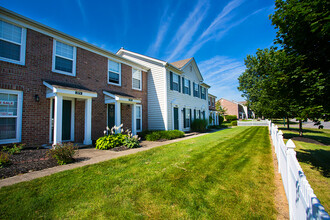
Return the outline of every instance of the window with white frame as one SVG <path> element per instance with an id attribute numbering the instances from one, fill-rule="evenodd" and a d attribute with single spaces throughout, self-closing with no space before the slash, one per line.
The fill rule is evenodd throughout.
<path id="1" fill-rule="evenodd" d="M 198 84 L 194 84 L 194 96 L 197 97 L 200 95 L 198 94 L 199 92 L 199 85 Z"/>
<path id="2" fill-rule="evenodd" d="M 201 88 L 201 99 L 206 99 L 206 88 L 202 87 Z"/>
<path id="3" fill-rule="evenodd" d="M 184 94 L 189 94 L 189 87 L 190 81 L 188 79 L 184 79 Z"/>
<path id="4" fill-rule="evenodd" d="M 140 105 L 136 105 L 136 131 L 142 131 L 142 106 Z"/>
<path id="5" fill-rule="evenodd" d="M 132 68 L 132 87 L 133 89 L 142 90 L 142 74 L 141 70 L 139 70 Z"/>
<path id="6" fill-rule="evenodd" d="M 53 71 L 59 73 L 75 76 L 76 72 L 76 47 L 66 44 L 56 40 L 54 40 L 54 45 L 53 50 L 54 48 L 53 57 Z"/>
<path id="7" fill-rule="evenodd" d="M 121 83 L 121 67 L 120 63 L 110 60 L 108 62 L 108 83 L 118 85 L 122 84 Z"/>
<path id="8" fill-rule="evenodd" d="M 209 106 L 211 106 L 211 102 L 212 98 L 210 96 L 208 100 Z"/>
<path id="9" fill-rule="evenodd" d="M 22 91 L 4 90 L 0 90 L 0 144 L 20 142 L 21 136 L 22 111 Z"/>
<path id="10" fill-rule="evenodd" d="M 185 112 L 185 117 L 186 123 L 185 121 L 186 128 L 189 127 L 190 127 L 190 109 L 186 109 Z"/>
<path id="11" fill-rule="evenodd" d="M 178 91 L 179 91 L 179 75 L 173 73 L 173 90 Z"/>
<path id="12" fill-rule="evenodd" d="M 24 65 L 25 61 L 25 51 L 26 33 L 26 29 L 6 22 L 1 20 L 0 21 L 0 60 L 1 60 Z"/>
<path id="13" fill-rule="evenodd" d="M 196 118 L 195 116 L 196 119 L 200 119 L 200 110 L 197 110 L 196 113 Z"/>

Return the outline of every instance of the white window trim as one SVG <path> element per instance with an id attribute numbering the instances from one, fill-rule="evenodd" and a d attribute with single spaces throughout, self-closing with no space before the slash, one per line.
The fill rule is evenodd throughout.
<path id="1" fill-rule="evenodd" d="M 76 51 L 77 53 L 76 47 L 65 42 L 64 42 L 54 39 L 53 42 L 53 47 L 52 64 L 52 72 L 58 73 L 71 76 L 76 76 Z M 73 62 L 73 66 L 72 73 L 67 72 L 55 69 L 55 58 L 56 56 L 70 60 L 74 61 Z M 56 43 L 57 41 L 62 43 L 65 44 L 69 45 L 73 47 L 73 59 L 67 58 L 68 57 L 63 57 L 59 55 L 56 55 Z"/>
<path id="2" fill-rule="evenodd" d="M 17 115 L 16 134 L 16 138 L 14 139 L 8 139 L 0 140 L 0 144 L 17 143 L 21 142 L 22 126 L 22 117 L 23 99 L 23 91 L 11 90 L 0 89 L 1 94 L 2 93 L 13 94 L 18 95 L 17 100 Z"/>
<path id="3" fill-rule="evenodd" d="M 113 60 L 112 59 L 108 59 L 108 63 L 107 74 L 107 83 L 112 85 L 121 86 L 121 63 Z M 119 76 L 119 81 L 118 85 L 117 83 L 110 82 L 109 79 L 109 70 L 110 72 L 109 64 L 110 66 L 109 61 L 115 62 L 119 64 L 119 74 L 118 72 Z M 111 72 L 113 72 L 112 70 Z"/>
<path id="4" fill-rule="evenodd" d="M 173 86 L 172 84 L 173 91 L 175 91 L 179 92 L 180 88 L 179 83 L 180 85 L 180 78 L 178 74 L 172 73 L 173 75 L 173 81 L 172 79 Z M 174 76 L 177 76 L 178 81 L 176 83 L 174 80 Z M 178 90 L 174 89 L 174 84 L 177 84 L 178 85 L 178 89 L 176 89 Z"/>
<path id="5" fill-rule="evenodd" d="M 186 78 L 184 78 L 184 82 L 183 89 L 184 92 L 182 93 L 189 95 L 189 80 Z M 185 89 L 187 88 L 187 94 L 185 90 Z"/>
<path id="6" fill-rule="evenodd" d="M 136 107 L 140 106 L 138 107 L 140 107 L 140 118 L 136 117 L 136 119 L 140 119 L 140 128 L 142 129 L 137 130 L 136 128 L 136 132 L 141 132 L 143 130 L 142 127 L 142 105 L 139 105 L 137 103 Z M 136 110 L 135 108 L 135 112 L 138 112 Z"/>
<path id="7" fill-rule="evenodd" d="M 20 51 L 20 59 L 19 61 L 10 59 L 8 58 L 0 57 L 0 60 L 3 61 L 12 63 L 20 65 L 25 65 L 25 61 L 26 47 L 26 28 L 23 27 L 14 23 L 2 20 L 2 21 L 16 26 L 22 28 L 21 39 L 21 44 L 4 39 L 0 38 L 3 40 L 7 42 L 13 43 L 21 46 Z"/>
<path id="8" fill-rule="evenodd" d="M 132 68 L 132 89 L 140 91 L 142 91 L 142 71 L 134 68 Z M 136 88 L 134 88 L 133 83 L 133 74 L 134 70 L 141 72 L 140 73 L 141 78 L 140 81 L 140 89 Z"/>

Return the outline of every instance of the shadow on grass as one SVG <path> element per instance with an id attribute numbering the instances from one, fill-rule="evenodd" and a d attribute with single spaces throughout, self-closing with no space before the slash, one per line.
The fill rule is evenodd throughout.
<path id="1" fill-rule="evenodd" d="M 328 151 L 320 149 L 312 150 L 303 149 L 296 152 L 296 155 L 299 162 L 310 164 L 314 167 L 311 168 L 319 171 L 323 176 L 329 178 L 330 176 L 330 172 L 329 174 L 330 168 L 330 162 L 329 164 L 330 158 L 330 151 Z"/>
<path id="2" fill-rule="evenodd" d="M 292 139 L 297 141 L 301 141 L 301 142 L 317 144 L 326 145 L 330 145 L 330 137 L 319 136 L 315 135 L 303 135 L 303 137 L 300 137 L 298 133 L 297 134 L 287 133 L 282 136 L 286 139 Z"/>
<path id="3" fill-rule="evenodd" d="M 303 133 L 324 133 L 324 131 L 320 130 L 303 129 Z M 280 129 L 282 130 L 295 132 L 299 133 L 299 128 L 289 128 L 291 129 L 283 128 L 281 127 Z"/>

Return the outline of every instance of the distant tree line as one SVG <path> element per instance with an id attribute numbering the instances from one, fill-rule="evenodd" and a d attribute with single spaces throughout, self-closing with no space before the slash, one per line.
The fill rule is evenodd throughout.
<path id="1" fill-rule="evenodd" d="M 277 31 L 276 38 L 272 47 L 265 49 L 260 49 L 253 55 L 248 55 L 245 59 L 246 70 L 239 77 L 239 89 L 247 100 L 250 107 L 257 115 L 272 118 L 276 118 L 283 117 L 287 118 L 289 126 L 289 119 L 294 117 L 299 119 L 299 127 L 300 135 L 302 135 L 302 120 L 311 119 L 316 120 L 322 118 L 328 120 L 330 111 L 330 71 L 329 52 L 330 36 L 329 32 L 330 26 L 330 1 L 326 0 L 275 0 L 275 13 L 269 16 Z"/>

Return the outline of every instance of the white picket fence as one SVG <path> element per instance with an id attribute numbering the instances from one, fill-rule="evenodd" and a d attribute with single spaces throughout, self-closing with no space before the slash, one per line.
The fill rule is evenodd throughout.
<path id="1" fill-rule="evenodd" d="M 260 121 L 254 120 L 250 121 L 237 121 L 237 125 L 240 126 L 268 126 L 269 124 L 268 120 L 262 120 Z"/>
<path id="2" fill-rule="evenodd" d="M 269 121 L 268 125 L 272 140 L 275 147 L 275 152 L 277 156 L 278 162 L 278 170 L 281 174 L 283 183 L 289 206 L 290 219 L 295 219 L 299 220 L 304 219 L 330 219 L 328 214 L 320 203 L 313 191 L 305 176 L 301 167 L 298 162 L 296 156 L 296 152 L 294 151 L 295 145 L 291 139 L 285 144 L 283 140 L 283 134 L 281 130 L 278 130 L 278 127 Z"/>

